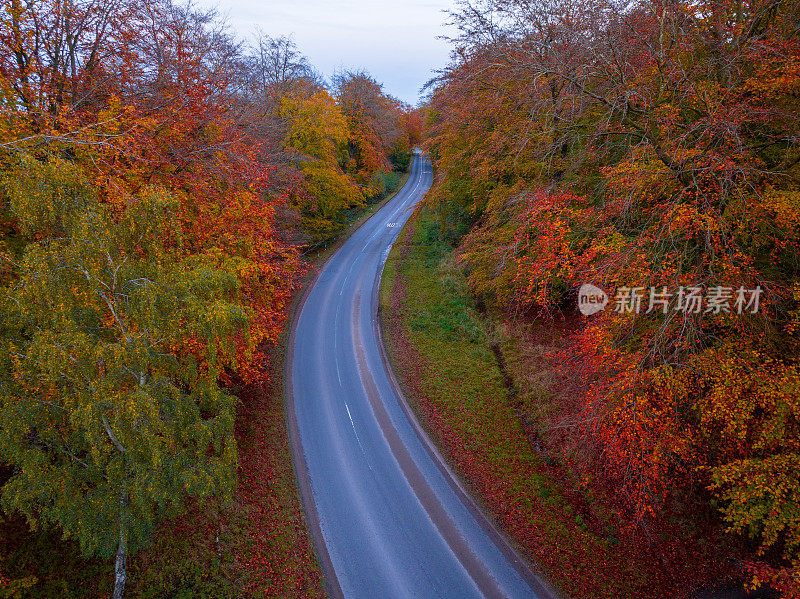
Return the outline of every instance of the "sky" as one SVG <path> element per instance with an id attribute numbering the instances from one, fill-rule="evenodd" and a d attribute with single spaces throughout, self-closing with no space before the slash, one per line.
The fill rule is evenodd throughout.
<path id="1" fill-rule="evenodd" d="M 198 0 L 197 4 L 205 8 L 216 7 L 240 39 L 250 39 L 258 27 L 271 36 L 291 35 L 302 53 L 307 56 L 311 64 L 328 79 L 338 69 L 365 69 L 378 81 L 384 84 L 384 91 L 412 105 L 417 104 L 421 87 L 447 62 L 449 51 L 447 42 L 436 37 L 447 33 L 445 10 L 454 6 L 450 0 L 381 0 L 332 2 L 321 0 Z"/>

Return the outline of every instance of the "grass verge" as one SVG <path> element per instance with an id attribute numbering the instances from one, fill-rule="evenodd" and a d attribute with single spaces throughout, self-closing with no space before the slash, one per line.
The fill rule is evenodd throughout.
<path id="1" fill-rule="evenodd" d="M 513 361 L 510 369 L 501 368 L 498 358 L 511 349 L 501 331 L 484 318 L 466 292 L 462 274 L 451 262 L 452 249 L 439 237 L 437 220 L 424 208 L 415 212 L 389 256 L 381 285 L 381 316 L 387 350 L 404 391 L 430 436 L 478 502 L 524 556 L 544 570 L 546 577 L 566 594 L 575 597 L 642 598 L 674 595 L 674 583 L 641 544 L 623 542 L 619 534 L 623 527 L 613 511 L 605 508 L 602 498 L 576 494 L 568 472 L 552 462 L 538 447 L 519 414 L 520 398 L 513 375 L 519 375 L 519 360 Z M 527 395 L 525 401 L 537 401 Z"/>

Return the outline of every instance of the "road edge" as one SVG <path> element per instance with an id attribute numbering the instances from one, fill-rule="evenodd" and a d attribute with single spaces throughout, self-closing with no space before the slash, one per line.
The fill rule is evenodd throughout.
<path id="1" fill-rule="evenodd" d="M 380 355 L 390 382 L 402 409 L 414 428 L 427 452 L 466 507 L 479 524 L 517 571 L 542 599 L 564 599 L 539 573 L 534 570 L 535 566 L 522 557 L 505 535 L 499 530 L 471 496 L 458 476 L 450 467 L 424 429 L 410 405 L 394 373 L 385 343 L 381 322 L 380 290 L 386 259 L 376 275 L 376 283 L 371 300 L 373 317 L 373 325 L 378 342 Z M 411 216 L 407 220 L 397 237 L 390 246 L 390 251 L 402 235 L 407 225 L 414 217 L 420 204 L 417 204 Z"/>
<path id="2" fill-rule="evenodd" d="M 305 302 L 324 268 L 324 264 L 306 285 L 293 310 L 289 334 L 287 341 L 283 372 L 287 427 L 296 481 L 307 523 L 314 544 L 316 555 L 323 573 L 325 591 L 330 599 L 345 599 L 335 571 L 321 529 L 320 520 L 313 497 L 308 470 L 303 450 L 296 416 L 293 389 L 292 369 L 294 354 L 294 344 L 297 326 Z"/>

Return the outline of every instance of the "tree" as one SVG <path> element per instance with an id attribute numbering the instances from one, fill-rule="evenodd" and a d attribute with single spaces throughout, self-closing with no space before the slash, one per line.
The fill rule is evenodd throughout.
<path id="1" fill-rule="evenodd" d="M 278 99 L 299 88 L 303 84 L 318 85 L 318 77 L 309 63 L 307 58 L 300 52 L 296 44 L 291 37 L 270 37 L 260 30 L 256 35 L 253 50 L 249 57 L 248 79 L 251 83 L 252 88 L 261 96 L 267 98 Z"/>
<path id="2" fill-rule="evenodd" d="M 482 0 L 462 3 L 451 19 L 458 29 L 452 63 L 431 86 L 429 147 L 441 176 L 430 199 L 444 230 L 460 241 L 459 254 L 472 290 L 508 313 L 546 315 L 567 309 L 582 282 L 604 285 L 611 293 L 637 287 L 673 291 L 666 311 L 610 311 L 587 320 L 558 358 L 571 378 L 582 377 L 586 392 L 578 411 L 562 414 L 546 425 L 570 431 L 571 442 L 559 448 L 565 460 L 574 459 L 569 450 L 580 446 L 586 476 L 600 473 L 627 506 L 626 517 L 638 526 L 649 526 L 668 505 L 688 497 L 719 509 L 730 530 L 751 536 L 771 562 L 753 569 L 797 588 L 799 522 L 796 516 L 798 421 L 796 294 L 800 264 L 798 189 L 800 161 L 797 94 L 799 78 L 798 4 L 779 0 L 658 2 Z M 758 314 L 678 310 L 678 289 L 754 289 L 759 286 L 769 293 Z"/>
<path id="3" fill-rule="evenodd" d="M 347 169 L 363 186 L 368 186 L 374 174 L 389 169 L 388 153 L 401 135 L 399 127 L 399 103 L 384 93 L 381 85 L 367 73 L 362 71 L 346 71 L 336 75 L 334 79 L 335 94 L 337 102 L 347 120 L 350 131 L 349 148 L 351 160 Z M 377 195 L 374 189 L 367 195 Z"/>
<path id="4" fill-rule="evenodd" d="M 307 97 L 300 93 L 284 97 L 281 104 L 281 115 L 289 121 L 285 145 L 294 152 L 297 167 L 303 174 L 303 181 L 296 197 L 303 219 L 302 223 L 312 242 L 317 243 L 329 239 L 341 230 L 345 223 L 345 210 L 364 205 L 364 195 L 358 186 L 341 167 L 346 161 L 349 131 L 345 117 L 330 95 L 324 90 Z"/>
<path id="5" fill-rule="evenodd" d="M 280 336 L 297 279 L 304 269 L 298 243 L 325 239 L 343 227 L 348 209 L 362 204 L 382 171 L 350 169 L 348 145 L 353 133 L 344 114 L 291 40 L 259 35 L 253 48 L 238 43 L 214 12 L 170 0 L 8 0 L 0 17 L 0 206 L 0 466 L 14 465 L 14 477 L 1 487 L 3 506 L 23 512 L 33 527 L 42 522 L 58 525 L 92 554 L 118 554 L 117 596 L 123 591 L 126 556 L 144 543 L 160 518 L 179 511 L 186 497 L 228 496 L 236 473 L 236 446 L 232 435 L 233 399 L 219 388 L 234 380 L 258 384 L 267 380 L 268 348 Z M 375 163 L 385 170 L 394 132 L 382 128 Z M 397 121 L 397 104 L 380 95 L 380 118 Z M 299 205 L 306 229 L 300 236 L 293 229 Z"/>
<path id="6" fill-rule="evenodd" d="M 164 516 L 181 512 L 185 498 L 229 497 L 235 482 L 236 448 L 233 439 L 234 399 L 216 384 L 223 368 L 235 365 L 235 336 L 247 333 L 249 317 L 241 302 L 238 280 L 202 256 L 186 257 L 180 250 L 182 232 L 174 214 L 179 204 L 165 191 L 147 187 L 120 216 L 101 202 L 74 165 L 56 160 L 43 163 L 26 157 L 9 184 L 10 206 L 23 232 L 34 240 L 25 249 L 14 281 L 2 299 L 0 399 L 0 458 L 16 468 L 2 490 L 2 507 L 23 512 L 33 528 L 42 523 L 59 525 L 67 537 L 75 538 L 87 554 L 116 557 L 114 598 L 121 598 L 125 587 L 127 555 L 147 543 L 151 529 Z"/>

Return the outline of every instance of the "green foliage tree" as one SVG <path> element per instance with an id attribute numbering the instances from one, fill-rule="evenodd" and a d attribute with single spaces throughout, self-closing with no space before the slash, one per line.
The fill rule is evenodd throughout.
<path id="1" fill-rule="evenodd" d="M 114 598 L 123 596 L 127 555 L 144 545 L 158 519 L 180 512 L 186 498 L 231 497 L 238 455 L 233 437 L 234 399 L 217 386 L 220 370 L 234 362 L 235 349 L 231 340 L 247 331 L 249 316 L 237 302 L 238 280 L 232 275 L 212 268 L 202 256 L 182 257 L 180 229 L 172 215 L 178 204 L 165 191 L 148 187 L 118 215 L 97 199 L 74 165 L 58 160 L 45 163 L 25 158 L 6 183 L 9 205 L 23 232 L 31 240 L 15 269 L 18 275 L 0 295 L 0 460 L 16 468 L 0 497 L 4 509 L 21 511 L 33 528 L 43 523 L 60 526 L 65 536 L 76 539 L 87 554 L 116 557 Z"/>

